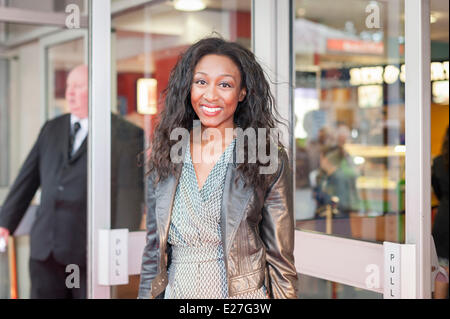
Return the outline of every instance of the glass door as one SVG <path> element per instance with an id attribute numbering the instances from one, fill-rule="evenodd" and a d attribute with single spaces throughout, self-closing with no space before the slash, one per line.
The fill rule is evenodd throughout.
<path id="1" fill-rule="evenodd" d="M 36 257 L 37 247 L 42 238 L 31 235 L 36 228 L 42 226 L 43 208 L 49 201 L 42 197 L 41 181 L 30 180 L 30 175 L 38 174 L 36 166 L 30 165 L 29 157 L 45 122 L 66 116 L 68 112 L 65 96 L 66 86 L 66 78 L 71 69 L 80 64 L 86 64 L 83 39 L 87 32 L 86 15 L 87 9 L 85 0 L 65 1 L 42 0 L 38 2 L 30 0 L 1 1 L 0 8 L 0 200 L 0 225 L 9 230 L 6 252 L 0 252 L 0 298 L 14 298 L 27 299 L 31 297 L 31 287 L 30 260 Z M 27 205 L 17 206 L 17 198 L 13 199 L 15 193 L 29 193 L 18 199 Z M 60 151 L 55 142 L 49 152 L 56 154 Z M 80 184 L 87 194 L 87 184 Z M 55 197 L 63 196 L 63 191 L 58 191 Z M 87 170 L 80 171 L 80 175 L 87 175 Z M 80 211 L 87 215 L 86 207 Z M 86 227 L 81 226 L 82 231 L 86 234 Z M 81 242 L 77 248 L 85 249 Z M 81 45 L 74 39 L 81 39 Z M 69 45 L 72 40 L 76 43 Z M 44 193 L 49 190 L 48 185 Z"/>
<path id="2" fill-rule="evenodd" d="M 226 39 L 236 41 L 251 49 L 251 1 L 205 1 L 205 7 L 193 12 L 190 8 L 176 8 L 173 1 L 109 1 L 93 1 L 92 6 L 93 25 L 91 36 L 92 46 L 92 75 L 108 72 L 111 78 L 105 77 L 111 87 L 101 88 L 112 101 L 108 101 L 103 93 L 101 109 L 93 106 L 91 119 L 94 135 L 91 163 L 91 225 L 90 232 L 92 253 L 91 257 L 92 276 L 90 296 L 94 298 L 137 298 L 142 254 L 145 243 L 145 179 L 149 142 L 153 132 L 156 118 L 163 108 L 163 101 L 159 98 L 168 83 L 169 75 L 179 56 L 189 45 L 208 35 L 219 34 Z M 110 243 L 113 238 L 127 241 L 125 245 L 119 247 L 120 256 L 112 256 L 102 243 L 109 242 L 97 237 L 100 230 Z M 102 254 L 116 259 L 117 263 L 126 263 L 126 267 L 111 268 L 111 264 L 103 263 L 98 259 Z M 96 28 L 97 23 L 111 26 L 112 31 L 101 35 Z M 104 54 L 95 61 L 95 53 L 107 50 L 111 63 Z M 92 89 L 92 104 L 96 98 L 96 90 Z M 100 279 L 101 273 L 109 273 L 109 277 Z M 94 40 L 96 36 L 101 39 L 100 43 Z M 105 124 L 104 118 L 112 120 Z M 104 158 L 104 154 L 110 154 L 109 158 Z M 106 195 L 105 188 L 111 193 Z M 95 136 L 95 131 L 102 131 Z M 97 83 L 93 78 L 93 86 Z M 111 15 L 104 13 L 109 10 Z M 104 105 L 110 106 L 109 111 Z"/>
<path id="3" fill-rule="evenodd" d="M 411 0 L 385 1 L 346 0 L 345 5 L 326 0 L 314 1 L 275 0 L 241 1 L 212 1 L 202 10 L 195 12 L 178 11 L 170 1 L 145 1 L 97 0 L 91 3 L 90 55 L 91 67 L 90 157 L 89 168 L 89 298 L 136 298 L 142 253 L 145 243 L 145 165 L 156 114 L 161 111 L 162 103 L 158 98 L 168 81 L 168 72 L 175 64 L 178 54 L 196 40 L 215 31 L 227 39 L 240 42 L 251 48 L 267 71 L 280 113 L 288 124 L 284 137 L 295 173 L 292 179 L 296 226 L 295 252 L 300 298 L 429 298 L 431 289 L 430 217 L 429 94 L 429 27 L 430 1 Z M 402 267 L 399 258 L 395 260 L 399 272 L 388 274 L 391 264 L 386 256 L 399 256 L 412 267 Z M 396 287 L 389 287 L 391 277 Z"/>
<path id="4" fill-rule="evenodd" d="M 431 230 L 430 175 L 430 68 L 429 1 L 369 1 L 351 0 L 338 2 L 292 0 L 292 85 L 293 134 L 292 147 L 295 171 L 294 204 L 297 229 L 296 256 L 299 274 L 299 298 L 431 298 L 430 246 Z M 388 272 L 394 264 L 387 257 L 396 255 L 395 273 Z M 413 282 L 409 288 L 402 286 L 407 281 Z M 408 260 L 409 266 L 401 265 Z"/>
<path id="5" fill-rule="evenodd" d="M 404 1 L 376 2 L 350 0 L 345 3 L 328 1 L 294 1 L 294 21 L 293 26 L 295 83 L 293 108 L 295 115 L 294 137 L 295 159 L 295 202 L 296 224 L 299 230 L 309 231 L 381 244 L 386 241 L 404 244 L 405 213 L 405 48 Z M 322 293 L 332 298 L 380 298 L 382 290 L 366 289 L 325 280 L 314 279 L 306 275 L 300 277 L 300 296 L 306 298 L 318 297 Z M 353 272 L 352 266 L 348 265 L 349 275 Z"/>
<path id="6" fill-rule="evenodd" d="M 432 285 L 431 266 L 432 255 L 430 201 L 430 12 L 435 23 L 441 16 L 440 23 L 448 23 L 444 1 L 348 1 L 337 6 L 333 1 L 255 1 L 254 28 L 255 55 L 260 56 L 277 83 L 275 92 L 279 108 L 290 125 L 291 160 L 295 173 L 292 181 L 294 192 L 293 197 L 297 227 L 295 249 L 296 264 L 299 275 L 299 298 L 430 298 Z M 432 37 L 437 38 L 443 35 L 436 26 L 432 29 Z M 400 270 L 390 274 L 389 269 Z M 407 262 L 410 266 L 402 267 Z"/>

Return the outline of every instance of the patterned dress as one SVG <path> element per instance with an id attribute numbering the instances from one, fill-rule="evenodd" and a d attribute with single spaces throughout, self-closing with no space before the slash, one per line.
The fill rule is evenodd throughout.
<path id="1" fill-rule="evenodd" d="M 187 143 L 187 150 L 185 154 L 184 163 L 175 197 L 169 231 L 168 242 L 172 247 L 171 263 L 168 270 L 168 284 L 165 291 L 165 299 L 220 299 L 229 298 L 223 248 L 221 240 L 220 217 L 224 182 L 228 164 L 231 158 L 236 140 L 234 139 L 226 149 L 209 174 L 202 188 L 198 189 L 197 179 L 191 157 L 190 143 Z M 266 290 L 264 285 L 261 289 L 239 295 L 233 298 L 260 299 L 266 298 Z"/>

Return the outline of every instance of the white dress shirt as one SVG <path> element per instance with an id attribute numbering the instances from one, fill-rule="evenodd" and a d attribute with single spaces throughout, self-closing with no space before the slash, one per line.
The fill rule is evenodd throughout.
<path id="1" fill-rule="evenodd" d="M 73 114 L 71 114 L 71 132 L 73 132 L 73 128 L 75 123 L 77 122 L 80 124 L 80 128 L 77 133 L 75 137 L 74 143 L 72 151 L 72 155 L 75 154 L 78 149 L 82 144 L 88 133 L 88 118 L 80 119 L 76 116 Z"/>

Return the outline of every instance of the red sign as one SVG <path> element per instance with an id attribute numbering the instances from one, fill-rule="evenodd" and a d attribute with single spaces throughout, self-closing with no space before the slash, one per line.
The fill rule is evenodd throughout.
<path id="1" fill-rule="evenodd" d="M 348 53 L 371 54 L 375 54 L 379 55 L 384 53 L 384 46 L 383 42 L 360 41 L 356 40 L 331 39 L 330 39 L 327 39 L 327 51 L 335 51 Z"/>

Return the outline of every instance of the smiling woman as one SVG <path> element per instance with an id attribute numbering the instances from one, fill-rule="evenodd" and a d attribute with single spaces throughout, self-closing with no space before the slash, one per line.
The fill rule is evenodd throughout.
<path id="1" fill-rule="evenodd" d="M 165 107 L 161 114 L 159 123 L 155 130 L 150 161 L 150 171 L 155 171 L 157 180 L 163 179 L 174 173 L 175 166 L 170 157 L 170 150 L 178 141 L 170 140 L 171 133 L 176 129 L 181 128 L 191 131 L 195 120 L 200 120 L 202 129 L 209 128 L 218 129 L 224 138 L 220 152 L 232 141 L 226 139 L 225 129 L 239 127 L 244 131 L 250 128 L 255 130 L 257 141 L 259 137 L 258 129 L 270 129 L 275 128 L 277 124 L 285 124 L 277 120 L 279 116 L 275 106 L 273 97 L 263 71 L 252 52 L 237 43 L 227 42 L 220 38 L 207 38 L 196 43 L 189 48 L 172 71 L 168 86 L 164 92 L 165 100 Z M 243 174 L 245 183 L 267 185 L 268 178 L 260 173 L 259 167 L 266 165 L 259 161 L 255 163 L 249 162 L 238 165 L 238 170 Z M 266 146 L 270 145 L 270 136 L 266 135 Z M 248 143 L 247 139 L 244 143 L 246 148 Z M 211 141 L 202 141 L 206 143 Z"/>
<path id="2" fill-rule="evenodd" d="M 226 128 L 235 128 L 234 120 L 234 116 L 238 103 L 242 102 L 246 94 L 246 89 L 242 87 L 240 70 L 229 57 L 212 54 L 203 57 L 198 63 L 195 69 L 194 78 L 191 89 L 191 104 L 200 121 L 203 128 L 212 128 L 217 129 L 220 137 L 226 137 Z M 202 154 L 202 161 L 198 162 L 193 162 L 200 188 L 204 184 L 210 171 L 214 167 L 215 161 L 211 161 Z M 225 138 L 218 144 L 219 153 L 211 156 L 217 158 L 231 141 Z M 193 152 L 209 146 L 204 144 L 218 143 L 217 140 L 196 143 L 201 145 L 193 145 Z M 195 139 L 192 137 L 192 144 L 195 144 Z M 199 158 L 194 154 L 193 158 Z"/>
<path id="3" fill-rule="evenodd" d="M 195 70 L 194 79 L 191 90 L 191 103 L 196 113 L 204 126 L 217 128 L 222 131 L 226 127 L 233 127 L 234 120 L 233 116 L 238 103 L 244 100 L 246 93 L 246 89 L 242 87 L 240 71 L 231 59 L 225 56 L 215 55 L 211 54 L 202 58 L 197 65 Z M 208 74 L 207 70 L 214 71 Z"/>
<path id="4" fill-rule="evenodd" d="M 168 85 L 170 73 L 179 59 L 180 55 L 189 47 L 200 39 L 212 34 L 220 34 L 224 39 L 242 44 L 245 48 L 250 48 L 252 41 L 251 23 L 252 17 L 252 0 L 231 1 L 227 0 L 202 1 L 207 6 L 200 11 L 182 11 L 173 0 L 155 1 L 129 1 L 120 0 L 112 2 L 111 37 L 113 63 L 112 74 L 112 91 L 113 100 L 112 107 L 120 116 L 143 129 L 143 141 L 131 136 L 125 136 L 120 132 L 111 132 L 122 139 L 123 149 L 139 149 L 139 163 L 148 162 L 150 153 L 142 151 L 149 147 L 155 133 L 156 126 L 166 105 L 161 93 Z M 142 189 L 131 189 L 129 184 L 137 184 L 138 178 L 124 173 L 123 178 L 112 181 L 121 189 L 122 196 L 111 195 L 111 228 L 127 228 L 132 232 L 145 229 L 145 211 L 143 178 L 139 179 Z M 129 268 L 131 274 L 128 285 L 111 286 L 111 298 L 136 298 L 139 280 L 139 267 L 141 262 L 140 258 L 133 258 L 133 266 Z M 191 89 L 194 78 L 190 77 L 183 85 L 183 89 L 177 90 L 177 94 L 183 94 Z M 127 211 L 119 220 L 113 212 L 114 207 Z M 142 252 L 142 247 L 132 247 L 138 257 Z M 194 1 L 181 1 L 189 6 L 183 9 L 191 9 Z M 171 143 L 169 136 L 160 139 L 165 144 Z M 184 110 L 178 109 L 173 114 L 182 118 L 178 112 Z M 186 127 L 175 122 L 173 127 Z M 128 163 L 136 163 L 136 155 Z M 215 163 L 219 158 L 211 157 Z M 191 127 L 193 120 L 189 120 Z"/>
<path id="5" fill-rule="evenodd" d="M 172 71 L 165 95 L 165 107 L 155 131 L 150 157 L 147 201 L 147 244 L 145 248 L 142 263 L 139 298 L 152 298 L 296 298 L 295 288 L 297 277 L 293 258 L 294 236 L 293 212 L 291 203 L 288 199 L 290 170 L 286 153 L 282 145 L 266 136 L 259 140 L 260 129 L 273 129 L 278 122 L 273 98 L 263 71 L 252 53 L 241 45 L 218 38 L 206 38 L 189 47 Z M 253 130 L 257 141 L 272 149 L 273 143 L 279 159 L 276 171 L 271 174 L 261 174 L 258 168 L 266 165 L 258 161 L 252 164 L 249 160 L 236 164 L 236 143 L 241 138 L 230 136 L 225 132 L 236 127 Z M 178 141 L 169 139 L 174 130 L 185 129 L 191 137 L 187 140 L 182 163 L 171 162 L 171 149 Z M 212 144 L 220 146 L 212 148 L 215 161 L 195 160 L 195 147 L 208 147 Z M 197 127 L 206 132 L 213 129 L 219 132 L 213 140 L 198 139 L 194 138 Z M 200 127 L 194 125 L 196 121 Z"/>

